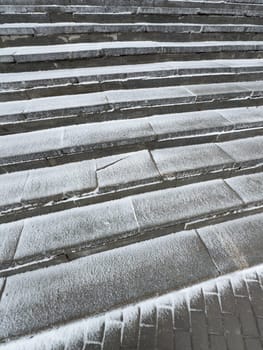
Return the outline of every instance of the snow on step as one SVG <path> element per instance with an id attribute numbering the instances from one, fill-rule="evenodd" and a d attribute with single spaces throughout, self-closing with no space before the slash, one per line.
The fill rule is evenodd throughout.
<path id="1" fill-rule="evenodd" d="M 263 41 L 220 41 L 177 43 L 170 42 L 138 41 L 123 42 L 112 42 L 90 43 L 67 44 L 53 45 L 30 46 L 6 48 L 0 49 L 0 63 L 9 63 L 16 62 L 16 63 L 29 62 L 63 60 L 81 59 L 88 58 L 105 56 L 109 57 L 111 56 L 134 55 L 157 54 L 195 53 L 237 51 L 252 51 L 263 50 Z"/>
<path id="2" fill-rule="evenodd" d="M 2 316 L 1 339 L 35 332 L 41 329 L 83 317 L 94 315 L 124 304 L 128 304 L 159 294 L 185 287 L 209 278 L 215 277 L 233 270 L 251 266 L 261 263 L 262 239 L 262 229 L 263 219 L 262 214 L 256 215 L 211 226 L 198 230 L 202 240 L 198 236 L 195 231 L 186 231 L 154 239 L 79 259 L 66 264 L 8 277 L 5 288 L 0 304 L 0 308 Z"/>
<path id="3" fill-rule="evenodd" d="M 1 235 L 6 243 L 1 249 L 1 257 L 9 255 L 8 259 L 1 259 L 2 268 L 11 263 L 13 259 L 19 262 L 38 259 L 56 254 L 62 251 L 68 251 L 81 250 L 104 243 L 126 238 L 132 235 L 143 234 L 148 231 L 154 231 L 158 236 L 158 229 L 189 222 L 199 219 L 204 219 L 210 216 L 225 213 L 235 209 L 242 209 L 243 203 L 238 195 L 222 180 L 213 180 L 180 187 L 161 190 L 141 194 L 116 200 L 39 216 L 19 221 L 15 223 L 1 224 Z M 6 247 L 17 246 L 14 257 L 12 251 L 8 252 Z M 10 232 L 6 238 L 6 228 Z M 20 233 L 17 229 L 18 224 L 20 228 Z"/>
<path id="4" fill-rule="evenodd" d="M 204 340 L 212 339 L 211 344 L 222 344 L 224 350 L 226 342 L 231 343 L 231 340 L 241 339 L 240 344 L 247 343 L 249 349 L 260 349 L 260 336 L 257 331 L 256 316 L 262 317 L 262 311 L 257 307 L 261 305 L 262 290 L 260 284 L 263 274 L 263 264 L 255 266 L 196 284 L 187 288 L 151 298 L 132 305 L 121 306 L 113 310 L 94 317 L 89 317 L 79 320 L 36 334 L 32 337 L 27 337 L 2 344 L 2 350 L 22 350 L 59 349 L 64 347 L 73 348 L 85 346 L 86 348 L 99 349 L 108 345 L 112 345 L 125 348 L 142 350 L 154 348 L 154 343 L 161 347 L 169 338 L 169 344 L 175 344 L 176 349 L 184 350 L 181 344 L 190 344 L 191 335 L 194 335 L 195 344 L 199 344 L 199 334 Z M 242 320 L 249 318 L 252 326 L 248 329 L 252 337 L 235 333 L 241 328 L 239 322 L 234 323 L 238 326 L 229 329 L 228 325 L 229 321 L 238 320 L 237 314 L 242 315 Z M 247 297 L 247 292 L 254 294 L 258 296 L 249 301 Z M 192 322 L 190 327 L 190 318 L 195 320 L 200 318 L 202 322 Z M 200 328 L 204 323 L 206 332 L 200 333 Z M 221 335 L 224 330 L 228 332 L 226 339 Z M 201 310 L 206 311 L 207 317 L 199 317 L 204 314 Z M 256 315 L 252 313 L 251 307 L 256 310 Z M 216 333 L 217 334 L 209 334 L 208 329 Z M 254 235 L 250 234 L 250 240 Z M 198 304 L 199 310 L 195 309 Z M 237 294 L 241 292 L 242 296 Z"/>
<path id="5" fill-rule="evenodd" d="M 213 100 L 225 100 L 251 98 L 255 98 L 263 95 L 263 81 L 249 82 L 225 83 L 188 85 L 134 89 L 112 90 L 85 94 L 69 95 L 39 98 L 29 100 L 6 102 L 0 103 L 0 120 L 3 124 L 12 121 L 23 121 L 35 119 L 42 119 L 49 118 L 53 116 L 61 116 L 65 117 L 69 114 L 74 113 L 95 113 L 97 112 L 133 108 L 152 107 L 161 105 L 182 104 L 186 104 L 207 101 L 213 102 Z"/>
<path id="6" fill-rule="evenodd" d="M 256 32 L 258 33 L 263 31 L 263 26 L 258 25 L 214 24 L 195 24 L 169 23 L 139 23 L 141 22 L 133 23 L 87 23 L 65 22 L 58 23 L 36 23 L 14 24 L 15 23 L 0 24 L 0 35 L 42 35 L 63 34 L 88 33 L 115 33 L 130 32 L 128 33 L 137 32 L 154 32 L 177 33 L 212 33 L 223 32 L 227 33 L 231 32 L 235 33 L 248 32 Z"/>
<path id="7" fill-rule="evenodd" d="M 253 166 L 262 164 L 263 158 L 262 152 L 263 142 L 263 136 L 248 138 L 241 141 L 229 141 L 220 144 L 222 148 L 217 144 L 211 143 L 178 147 L 163 148 L 150 151 L 145 150 L 136 152 L 122 154 L 84 161 L 55 166 L 0 175 L 0 181 L 3 185 L 0 189 L 0 211 L 6 211 L 12 208 L 21 209 L 33 208 L 29 206 L 30 202 L 35 208 L 44 205 L 52 205 L 60 203 L 65 199 L 72 200 L 71 206 L 75 206 L 74 202 L 78 199 L 92 197 L 96 198 L 105 193 L 114 193 L 137 187 L 137 191 L 147 191 L 147 186 L 174 179 L 189 180 L 192 176 L 192 181 L 198 181 L 202 175 L 208 176 L 214 172 L 221 173 L 243 169 Z M 229 156 L 223 149 L 233 149 L 242 142 L 243 153 L 249 154 L 249 162 L 236 159 L 235 155 Z"/>
<path id="8" fill-rule="evenodd" d="M 163 115 L 140 119 L 113 121 L 69 126 L 12 135 L 0 136 L 0 147 L 1 151 L 0 162 L 2 168 L 12 164 L 16 164 L 28 161 L 34 161 L 38 162 L 47 158 L 55 158 L 64 156 L 68 154 L 76 154 L 82 152 L 93 152 L 97 150 L 106 150 L 109 152 L 115 147 L 121 147 L 154 141 L 159 141 L 199 135 L 201 137 L 208 134 L 215 134 L 248 128 L 263 127 L 263 107 L 250 107 L 248 108 L 238 108 L 173 114 Z"/>
<path id="9" fill-rule="evenodd" d="M 191 231 L 186 233 L 173 235 L 162 238 L 141 243 L 95 255 L 65 264 L 18 275 L 7 278 L 5 289 L 0 302 L 1 322 L 0 339 L 34 332 L 43 328 L 70 320 L 91 315 L 110 309 L 117 305 L 130 303 L 140 299 L 181 287 L 182 285 L 191 284 L 200 280 L 217 276 L 218 272 L 199 238 L 195 232 Z M 193 252 L 198 251 L 198 255 Z"/>
<path id="10" fill-rule="evenodd" d="M 225 73 L 261 72 L 263 69 L 263 59 L 231 60 L 223 59 L 225 60 L 180 61 L 161 62 L 145 64 L 124 65 L 84 68 L 60 69 L 34 72 L 4 73 L 0 74 L 0 92 L 10 89 L 19 89 L 32 88 L 37 86 L 45 86 L 47 87 L 60 84 L 92 82 L 96 81 L 98 82 L 110 80 L 115 80 L 139 78 L 144 79 L 154 77 L 166 77 L 180 75 L 214 73 L 214 74 Z"/>

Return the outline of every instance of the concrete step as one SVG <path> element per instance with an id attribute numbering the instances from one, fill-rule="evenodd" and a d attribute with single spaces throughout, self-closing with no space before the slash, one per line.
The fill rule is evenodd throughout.
<path id="1" fill-rule="evenodd" d="M 42 71 L 34 72 L 8 73 L 0 74 L 0 101 L 23 100 L 41 97 L 65 95 L 94 92 L 117 89 L 145 88 L 150 87 L 212 83 L 216 80 L 218 83 L 223 82 L 246 81 L 263 79 L 263 59 L 251 59 L 249 60 L 216 60 L 188 61 L 184 62 L 176 61 L 141 64 L 97 67 Z"/>
<path id="2" fill-rule="evenodd" d="M 241 108 L 162 115 L 139 119 L 112 121 L 69 126 L 4 136 L 0 136 L 1 160 L 1 172 L 26 169 L 33 167 L 47 166 L 57 164 L 75 159 L 82 156 L 86 159 L 120 153 L 124 153 L 127 149 L 138 150 L 146 147 L 150 149 L 172 145 L 177 146 L 208 142 L 223 141 L 236 137 L 249 136 L 251 130 L 254 136 L 260 134 L 263 126 L 263 114 L 262 107 L 251 107 L 249 108 Z"/>
<path id="3" fill-rule="evenodd" d="M 0 332 L 1 340 L 7 340 L 18 336 L 35 333 L 40 330 L 67 322 L 107 311 L 120 306 L 129 304 L 185 287 L 201 281 L 219 276 L 234 270 L 259 264 L 262 260 L 262 213 L 197 230 L 191 230 L 169 235 L 79 259 L 60 265 L 19 274 L 1 280 L 3 285 L 0 306 L 2 318 L 2 326 Z M 241 284 L 234 284 L 236 293 L 241 293 Z M 22 240 L 17 247 L 22 247 Z M 212 239 L 214 243 L 211 248 Z"/>
<path id="4" fill-rule="evenodd" d="M 122 197 L 132 193 L 143 193 L 151 190 L 197 182 L 220 177 L 225 178 L 243 173 L 262 171 L 263 161 L 262 149 L 263 145 L 263 136 L 256 137 L 219 143 L 213 143 L 139 151 L 61 165 L 0 175 L 0 181 L 3 185 L 0 191 L 0 221 L 5 222 L 15 219 L 47 213 L 83 205 L 92 204 L 102 201 Z"/>
<path id="5" fill-rule="evenodd" d="M 0 72 L 24 71 L 72 67 L 96 66 L 118 64 L 123 63 L 128 64 L 135 60 L 137 64 L 139 58 L 141 63 L 155 61 L 185 60 L 190 60 L 203 58 L 208 59 L 214 58 L 218 59 L 223 58 L 261 58 L 263 50 L 263 41 L 219 41 L 179 43 L 169 42 L 137 41 L 129 41 L 125 42 L 79 43 L 75 44 L 49 45 L 13 47 L 0 49 Z"/>
<path id="6" fill-rule="evenodd" d="M 0 43 L 2 47 L 6 46 L 50 44 L 60 44 L 80 42 L 115 41 L 144 40 L 180 42 L 190 41 L 233 40 L 239 41 L 246 40 L 254 41 L 263 39 L 263 25 L 209 24 L 195 24 L 173 23 L 114 23 L 86 23 L 62 22 L 60 23 L 51 23 L 4 24 L 0 25 Z"/>
<path id="7" fill-rule="evenodd" d="M 38 129 L 52 125 L 53 126 L 66 125 L 69 123 L 97 122 L 98 121 L 140 117 L 151 114 L 157 113 L 161 110 L 164 115 L 167 111 L 176 110 L 178 105 L 181 111 L 188 110 L 190 105 L 193 105 L 192 109 L 197 110 L 203 108 L 214 108 L 217 104 L 227 102 L 234 107 L 240 105 L 240 102 L 257 104 L 260 99 L 263 95 L 263 81 L 248 82 L 205 84 L 178 86 L 173 86 L 143 89 L 135 89 L 113 90 L 84 94 L 74 95 L 74 100 L 68 95 L 33 99 L 0 103 L 0 116 L 2 133 L 11 132 L 16 132 L 33 129 Z"/>
<path id="8" fill-rule="evenodd" d="M 163 344 L 167 344 L 166 349 L 174 349 L 178 350 L 193 349 L 191 344 L 198 348 L 201 342 L 208 349 L 217 349 L 226 349 L 233 344 L 238 344 L 239 349 L 261 349 L 261 340 L 257 324 L 261 326 L 263 313 L 261 309 L 263 293 L 262 287 L 263 273 L 263 267 L 261 263 L 260 265 L 218 277 L 207 282 L 202 282 L 185 289 L 171 292 L 164 295 L 154 297 L 132 305 L 121 307 L 94 317 L 89 317 L 36 334 L 32 337 L 27 337 L 1 345 L 3 350 L 25 350 L 30 349 L 34 350 L 49 349 L 58 350 L 62 348 L 93 349 L 97 350 L 106 349 L 124 348 L 140 350 L 151 350 L 155 348 L 162 349 Z M 222 237 L 229 238 L 224 230 Z M 254 253 L 260 253 L 257 248 Z M 247 265 L 244 258 L 243 264 Z M 239 244 L 240 253 L 242 248 Z"/>

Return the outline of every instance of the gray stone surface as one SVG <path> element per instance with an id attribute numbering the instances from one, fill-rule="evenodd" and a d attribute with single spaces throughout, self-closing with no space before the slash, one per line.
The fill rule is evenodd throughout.
<path id="1" fill-rule="evenodd" d="M 85 192 L 89 192 L 96 189 L 97 185 L 96 177 L 95 164 L 94 160 L 66 164 L 59 166 L 43 168 L 6 174 L 0 176 L 0 182 L 4 184 L 0 190 L 0 196 L 1 200 L 0 205 L 3 210 L 14 206 L 18 207 L 23 205 L 23 203 L 33 202 L 47 202 L 51 200 L 61 200 L 70 196 Z"/>
<path id="2" fill-rule="evenodd" d="M 241 139 L 229 142 L 218 143 L 219 146 L 229 155 L 236 161 L 239 162 L 245 162 L 249 165 L 250 164 L 251 156 L 253 156 L 253 159 L 257 159 L 261 160 L 263 157 L 262 148 L 263 150 L 263 137 L 261 136 L 257 136 L 257 137 L 246 139 Z M 253 165 L 253 160 L 252 163 Z"/>
<path id="3" fill-rule="evenodd" d="M 227 120 L 222 117 L 217 111 L 211 110 L 213 111 L 204 111 L 175 114 L 162 115 L 156 116 L 149 118 L 151 124 L 159 139 L 164 139 L 168 137 L 172 137 L 188 135 L 202 134 L 216 131 L 217 130 L 224 130 L 229 128 L 230 124 Z"/>
<path id="4" fill-rule="evenodd" d="M 87 247 L 107 240 L 112 241 L 120 237 L 122 238 L 138 233 L 138 227 L 131 203 L 130 198 L 125 198 L 120 200 L 107 202 L 89 206 L 31 218 L 24 220 L 24 225 L 20 240 L 15 255 L 15 259 L 19 260 L 34 256 L 43 256 L 51 254 L 52 250 L 57 252 Z"/>
<path id="5" fill-rule="evenodd" d="M 160 349 L 191 350 L 201 349 L 218 350 L 238 349 L 255 350 L 262 350 L 262 336 L 260 332 L 262 319 L 254 313 L 255 307 L 258 309 L 262 307 L 262 287 L 259 282 L 262 274 L 262 265 L 211 280 L 209 283 L 205 282 L 182 291 L 175 291 L 164 296 L 152 298 L 130 306 L 126 306 L 96 317 L 92 317 L 53 329 L 25 339 L 10 342 L 2 345 L 3 350 L 24 350 L 28 349 L 39 350 L 43 348 L 58 350 L 65 347 L 69 350 L 69 345 L 79 344 L 78 350 L 83 349 L 104 349 L 105 344 L 109 349 L 126 349 L 143 350 L 156 348 Z M 191 328 L 181 329 L 177 327 L 176 318 L 181 317 L 184 321 L 191 315 L 193 320 Z M 202 293 L 206 311 L 196 310 L 191 305 L 192 299 L 200 297 Z M 237 289 L 240 284 L 244 285 L 248 296 L 229 295 L 229 286 L 233 289 Z M 231 301 L 232 310 L 227 312 L 219 307 L 224 304 L 225 300 Z M 254 285 L 258 285 L 258 300 L 252 298 L 255 291 Z M 172 338 L 162 338 L 168 329 L 173 334 Z M 215 322 L 213 329 L 208 328 L 212 317 Z M 246 277 L 246 273 L 255 275 L 252 280 Z M 185 305 L 186 314 L 182 314 L 182 305 Z M 150 315 L 155 315 L 145 324 Z M 209 288 L 215 292 L 205 292 Z M 124 335 L 128 333 L 132 336 L 128 338 Z M 170 303 L 172 307 L 167 306 L 163 303 Z M 120 316 L 116 320 L 116 314 Z"/>
<path id="6" fill-rule="evenodd" d="M 15 173 L 0 175 L 0 180 L 1 184 L 0 189 L 0 207 L 3 209 L 8 208 L 8 207 L 21 202 L 24 189 L 27 180 L 29 175 L 29 172 L 17 172 L 19 173 Z"/>
<path id="7" fill-rule="evenodd" d="M 68 320 L 98 313 L 124 303 L 130 302 L 196 282 L 200 280 L 217 276 L 217 272 L 206 250 L 195 233 L 191 232 L 172 235 L 87 257 L 65 264 L 9 277 L 0 303 L 0 310 L 2 317 L 2 326 L 0 332 L 1 338 L 34 332 L 42 328 Z M 197 250 L 199 255 L 193 254 Z"/>
<path id="8" fill-rule="evenodd" d="M 67 44 L 59 45 L 31 46 L 4 48 L 0 49 L 0 62 L 6 63 L 15 62 L 20 63 L 27 62 L 50 61 L 83 58 L 87 58 L 104 56 L 136 55 L 166 53 L 191 53 L 214 52 L 224 52 L 228 51 L 232 52 L 237 50 L 248 51 L 262 50 L 263 46 L 262 41 L 252 41 L 248 42 L 244 41 L 232 41 L 209 42 L 210 43 L 204 42 L 175 43 L 167 42 L 162 43 L 151 41 L 135 41 L 137 42 L 128 41 L 124 42 L 115 42 L 89 43 Z"/>
<path id="9" fill-rule="evenodd" d="M 221 271 L 228 272 L 254 265 L 262 263 L 262 251 L 263 247 L 262 230 L 263 220 L 262 213 L 251 217 L 246 217 L 236 220 L 224 222 L 219 224 L 198 229 L 198 232 L 202 240 L 206 245 L 213 260 Z"/>
<path id="10" fill-rule="evenodd" d="M 160 172 L 164 177 L 173 178 L 173 177 L 177 178 L 181 177 L 208 173 L 211 171 L 221 170 L 227 167 L 233 166 L 233 160 L 227 155 L 215 144 L 204 144 L 202 145 L 198 145 L 182 147 L 174 147 L 161 149 L 152 151 L 152 154 Z"/>
<path id="11" fill-rule="evenodd" d="M 245 176 L 240 176 L 228 179 L 226 181 L 235 191 L 242 199 L 246 204 L 251 204 L 249 205 L 260 203 L 262 202 L 262 198 L 261 196 L 263 192 L 263 174 L 261 173 L 255 173 L 257 174 L 253 174 Z"/>
<path id="12" fill-rule="evenodd" d="M 123 187 L 133 186 L 137 186 L 146 183 L 150 183 L 154 182 L 161 181 L 160 175 L 148 151 L 138 151 L 140 152 L 124 154 L 109 157 L 101 158 L 96 161 L 97 169 L 98 186 L 101 191 L 106 190 L 110 190 L 114 189 L 117 190 Z"/>
<path id="13" fill-rule="evenodd" d="M 249 127 L 253 124 L 256 126 L 262 126 L 263 124 L 263 111 L 261 106 L 258 107 L 244 108 L 227 109 L 223 110 L 219 110 L 219 113 L 225 118 L 235 125 L 235 128 L 244 128 Z"/>
<path id="14" fill-rule="evenodd" d="M 13 260 L 19 239 L 21 235 L 23 228 L 23 222 L 19 221 L 18 222 L 14 222 L 9 224 L 4 224 L 0 225 L 0 239 L 1 243 L 0 248 L 0 265 L 1 267 L 8 266 Z"/>
<path id="15" fill-rule="evenodd" d="M 146 194 L 134 196 L 132 199 L 140 228 L 147 229 L 157 228 L 161 226 L 168 226 L 177 223 L 190 221 L 198 218 L 205 217 L 240 206 L 242 203 L 235 193 L 221 180 L 214 180 L 209 182 L 199 183 L 177 188 L 171 188 L 166 190 L 151 192 Z"/>

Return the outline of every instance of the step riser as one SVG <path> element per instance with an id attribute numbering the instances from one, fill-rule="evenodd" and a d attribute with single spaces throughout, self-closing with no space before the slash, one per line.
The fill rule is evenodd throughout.
<path id="1" fill-rule="evenodd" d="M 130 41 L 135 40 L 140 41 L 147 40 L 145 41 L 176 42 L 201 41 L 240 41 L 259 40 L 259 41 L 263 40 L 263 33 L 204 33 L 196 34 L 164 33 L 127 33 L 114 32 L 110 33 L 90 33 L 84 34 L 80 33 L 72 34 L 59 34 L 47 36 L 25 36 L 21 35 L 21 37 L 17 36 L 0 36 L 0 46 L 3 47 L 24 46 L 29 45 L 38 45 L 42 44 L 44 45 L 72 43 L 116 41 Z"/>
<path id="2" fill-rule="evenodd" d="M 39 198 L 33 201 L 22 201 L 19 205 L 15 204 L 8 206 L 0 207 L 0 224 L 8 223 L 23 219 L 46 214 L 53 213 L 84 206 L 97 204 L 112 200 L 124 198 L 128 196 L 150 192 L 174 187 L 178 187 L 201 182 L 208 181 L 220 178 L 225 179 L 231 178 L 235 176 L 254 174 L 259 173 L 263 171 L 263 159 L 251 160 L 249 164 L 235 163 L 232 168 L 228 167 L 224 169 L 217 167 L 212 168 L 206 171 L 185 171 L 183 175 L 178 174 L 178 179 L 172 180 L 164 179 L 149 181 L 145 180 L 122 187 L 118 184 L 118 191 L 116 186 L 111 190 L 88 196 L 85 190 L 66 195 L 67 201 L 64 194 L 59 194 L 44 198 Z M 201 225 L 207 225 L 209 221 L 204 221 Z M 174 232 L 175 228 L 174 226 L 170 232 Z M 263 202 L 256 205 L 263 205 Z M 52 206 L 48 203 L 52 202 Z M 1 278 L 1 270 L 0 275 Z"/>
<path id="3" fill-rule="evenodd" d="M 223 59 L 236 59 L 263 58 L 263 51 L 259 50 L 255 51 L 236 51 L 221 52 L 178 54 L 151 54 L 147 55 L 143 54 L 142 55 L 124 56 L 88 58 L 85 59 L 63 60 L 53 62 L 51 61 L 42 61 L 26 63 L 0 63 L 0 73 L 13 72 L 35 71 L 51 69 L 78 68 L 83 67 L 97 67 L 109 65 L 131 64 L 142 63 L 162 62 L 173 61 L 180 61 L 185 60 L 189 61 L 196 60 Z"/>
<path id="4" fill-rule="evenodd" d="M 147 15 L 139 15 L 131 14 L 127 15 L 117 14 L 80 14 L 82 13 L 74 14 L 55 14 L 42 12 L 44 13 L 28 13 L 30 14 L 23 13 L 13 14 L 9 13 L 5 14 L 0 14 L 0 24 L 11 23 L 30 23 L 34 22 L 41 23 L 70 22 L 87 22 L 110 23 L 144 22 L 163 23 L 171 22 L 172 23 L 181 23 L 222 24 L 241 24 L 262 25 L 262 17 L 223 16 L 209 15 L 210 16 L 202 15 L 198 16 L 198 15 Z"/>
<path id="5" fill-rule="evenodd" d="M 138 102 L 132 103 L 123 103 L 114 104 L 114 103 L 102 105 L 86 107 L 80 107 L 68 109 L 43 112 L 22 113 L 6 115 L 1 115 L 1 121 L 0 134 L 5 134 L 23 132 L 67 125 L 98 122 L 113 120 L 130 119 L 150 116 L 156 114 L 176 113 L 221 108 L 229 108 L 255 106 L 261 105 L 263 98 L 256 96 L 251 96 L 251 91 L 246 92 L 217 95 L 211 97 L 207 97 L 207 101 L 195 101 L 194 97 L 181 98 L 175 99 L 167 99 L 166 101 L 156 100 L 145 102 L 145 105 Z"/>
<path id="6" fill-rule="evenodd" d="M 189 84 L 207 84 L 212 83 L 216 80 L 218 83 L 229 82 L 235 82 L 259 80 L 263 80 L 263 72 L 238 73 L 229 73 L 217 75 L 209 74 L 200 76 L 196 75 L 188 76 L 180 76 L 165 78 L 162 77 L 158 78 L 154 78 L 150 77 L 145 79 L 146 75 L 143 76 L 137 79 L 133 78 L 129 80 L 116 80 L 97 83 L 98 82 L 92 83 L 87 80 L 87 84 L 82 83 L 85 81 L 83 78 L 81 84 L 77 83 L 77 77 L 70 86 L 68 78 L 65 85 L 62 80 L 61 78 L 61 84 L 53 84 L 53 81 L 47 81 L 45 84 L 49 87 L 38 87 L 37 85 L 27 88 L 25 83 L 20 84 L 25 88 L 18 90 L 19 84 L 1 84 L 2 89 L 3 87 L 7 91 L 0 91 L 0 102 L 19 100 L 23 100 L 44 97 L 76 94 L 97 92 L 109 90 L 146 88 L 166 86 L 173 86 Z"/>
<path id="7" fill-rule="evenodd" d="M 77 257 L 80 250 L 92 251 L 92 248 L 98 251 L 104 250 L 108 244 L 112 245 L 116 241 L 124 240 L 126 245 L 133 243 L 135 239 L 143 240 L 150 237 L 157 237 L 165 234 L 186 229 L 200 228 L 222 220 L 231 220 L 246 212 L 252 214 L 258 211 L 263 206 L 263 198 L 242 203 L 242 190 L 235 191 L 230 187 L 232 183 L 238 183 L 239 178 L 230 178 L 225 181 L 221 180 L 214 180 L 178 188 L 168 189 L 137 195 L 123 199 L 99 204 L 92 207 L 77 208 L 60 213 L 53 213 L 49 215 L 30 218 L 26 222 L 20 221 L 3 226 L 9 234 L 9 240 L 15 240 L 18 225 L 24 228 L 19 242 L 21 246 L 12 260 L 7 259 L 2 262 L 0 269 L 5 269 L 8 265 L 25 264 L 34 260 L 37 264 L 39 260 L 63 254 L 72 258 Z M 68 232 L 69 237 L 58 242 L 45 242 L 46 235 L 52 240 L 52 233 L 56 232 L 59 236 L 64 236 L 63 229 L 67 228 L 66 223 L 72 222 L 76 224 L 81 220 L 85 220 L 87 226 L 95 215 L 95 228 L 92 222 L 89 227 L 92 237 L 86 236 L 81 231 L 79 237 L 75 237 L 73 230 Z M 111 229 L 111 236 L 102 230 L 103 225 L 101 221 L 104 212 L 110 224 L 115 223 L 115 229 Z M 168 205 L 175 209 L 181 202 L 185 209 L 183 216 L 180 211 L 170 217 L 168 213 L 163 211 Z M 34 236 L 34 231 L 38 232 L 39 246 L 45 246 L 45 254 L 35 243 L 31 246 L 25 241 Z M 159 200 L 161 211 L 155 218 L 153 210 Z M 213 194 L 218 194 L 222 196 L 218 204 L 212 203 Z M 131 231 L 125 224 L 120 222 L 123 218 L 124 214 L 132 227 Z M 262 180 L 262 173 L 253 175 L 241 176 L 247 179 L 255 177 Z M 190 207 L 191 201 L 196 201 L 200 206 L 197 210 Z M 60 219 L 62 224 L 57 227 L 61 232 L 56 231 L 56 223 Z M 147 215 L 137 212 L 143 207 Z M 255 184 L 251 191 L 252 197 L 255 190 Z M 153 203 L 153 208 L 148 206 L 149 201 Z M 46 227 L 50 227 L 51 232 L 46 232 Z M 178 199 L 172 199 L 172 195 L 178 196 Z M 211 209 L 207 204 L 211 202 Z M 92 231 L 97 228 L 97 233 Z M 206 199 L 207 203 L 201 202 Z M 171 208 L 167 209 L 172 212 Z M 135 214 L 134 218 L 133 209 Z"/>

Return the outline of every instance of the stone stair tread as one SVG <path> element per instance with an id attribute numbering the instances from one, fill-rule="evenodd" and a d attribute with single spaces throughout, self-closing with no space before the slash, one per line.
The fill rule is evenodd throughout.
<path id="1" fill-rule="evenodd" d="M 105 350 L 109 349 L 164 350 L 217 350 L 236 349 L 258 350 L 262 349 L 263 309 L 262 301 L 263 147 L 263 4 L 261 0 L 72 0 L 0 0 L 0 316 L 0 348 L 23 350 Z M 187 300 L 181 296 L 179 313 L 172 295 L 187 287 Z M 74 328 L 73 323 L 86 325 L 95 318 L 91 328 Z M 240 283 L 234 283 L 231 272 L 246 269 L 238 273 Z M 145 301 L 158 295 L 154 307 Z M 226 284 L 220 283 L 221 276 L 230 273 Z M 49 338 L 51 329 L 58 336 L 55 342 Z M 65 332 L 62 342 L 60 329 Z M 199 284 L 213 279 L 213 283 Z"/>
<path id="2" fill-rule="evenodd" d="M 247 108 L 226 109 L 200 112 L 194 112 L 155 116 L 147 118 L 142 118 L 131 120 L 112 121 L 69 126 L 12 135 L 1 136 L 0 140 L 1 150 L 1 163 L 3 167 L 11 163 L 20 163 L 24 161 L 41 159 L 43 157 L 51 157 L 55 158 L 67 154 L 89 151 L 94 151 L 105 148 L 112 149 L 112 147 L 123 146 L 130 144 L 143 143 L 154 140 L 164 140 L 182 137 L 198 135 L 203 136 L 210 133 L 221 133 L 232 129 L 237 130 L 248 127 L 262 127 L 262 107 L 251 107 Z"/>
<path id="3" fill-rule="evenodd" d="M 251 266 L 257 264 L 260 260 L 260 252 L 262 248 L 261 230 L 262 224 L 262 214 L 256 215 L 219 224 L 199 230 L 200 237 L 195 231 L 186 231 L 134 244 L 129 246 L 83 258 L 61 265 L 8 277 L 0 305 L 2 317 L 1 339 L 35 332 L 44 328 L 71 320 L 103 312 L 123 304 L 130 304 L 161 292 L 166 293 L 173 290 L 188 286 L 208 278 L 212 278 L 233 270 Z M 232 246 L 238 251 L 242 259 L 237 258 Z M 140 282 L 140 289 L 134 285 L 134 275 L 138 283 Z M 127 291 L 133 286 L 133 295 Z M 89 303 L 85 302 L 89 295 Z M 221 242 L 227 242 L 223 247 Z M 194 254 L 197 249 L 200 254 Z M 58 298 L 58 293 L 64 297 Z"/>
<path id="4" fill-rule="evenodd" d="M 142 108 L 148 106 L 156 106 L 174 104 L 174 105 L 186 103 L 190 103 L 194 104 L 201 101 L 225 100 L 251 98 L 255 98 L 262 96 L 263 88 L 263 81 L 257 81 L 255 82 L 242 82 L 188 85 L 133 89 L 111 90 L 99 92 L 82 94 L 76 94 L 73 98 L 69 95 L 39 98 L 28 100 L 5 102 L 0 103 L 0 118 L 2 125 L 12 122 L 24 122 L 36 119 L 43 119 L 61 116 L 62 114 L 66 115 L 75 114 L 78 119 L 77 113 L 93 113 L 110 110 L 118 110 L 132 108 Z"/>
<path id="5" fill-rule="evenodd" d="M 68 79 L 78 79 L 79 83 L 88 81 L 114 79 L 123 79 L 139 77 L 151 77 L 160 74 L 160 77 L 165 76 L 165 72 L 172 75 L 196 74 L 213 73 L 218 74 L 224 72 L 238 72 L 261 71 L 263 68 L 263 59 L 226 60 L 217 60 L 187 61 L 181 61 L 160 62 L 143 64 L 124 65 L 97 67 L 48 70 L 44 71 L 32 72 L 4 73 L 0 74 L 0 92 L 6 90 L 10 83 L 10 89 L 15 89 L 16 85 L 21 88 L 30 87 L 37 84 L 42 85 L 46 84 L 47 88 L 53 83 L 68 82 Z"/>
<path id="6" fill-rule="evenodd" d="M 55 257 L 63 252 L 74 256 L 74 252 L 96 249 L 106 249 L 107 244 L 124 241 L 128 242 L 139 236 L 143 237 L 150 232 L 155 236 L 159 236 L 163 229 L 170 227 L 175 232 L 181 227 L 187 227 L 193 222 L 198 221 L 209 222 L 209 218 L 222 215 L 224 217 L 235 211 L 243 211 L 262 204 L 263 200 L 262 192 L 263 180 L 262 172 L 257 174 L 245 175 L 224 180 L 218 179 L 187 185 L 176 188 L 171 188 L 139 194 L 115 200 L 33 217 L 22 220 L 1 225 L 1 235 L 4 239 L 1 251 L 1 270 L 16 263 L 23 264 L 33 260 L 37 263 L 44 259 Z M 15 253 L 9 247 L 16 247 Z"/>
<path id="7" fill-rule="evenodd" d="M 263 161 L 262 149 L 263 145 L 263 136 L 256 137 L 218 143 L 208 143 L 197 145 L 165 148 L 127 153 L 84 161 L 55 166 L 23 171 L 0 175 L 0 180 L 3 185 L 0 190 L 0 210 L 3 214 L 11 209 L 20 210 L 30 210 L 32 215 L 32 207 L 39 207 L 50 204 L 54 206 L 55 202 L 60 203 L 66 198 L 74 207 L 76 199 L 91 197 L 95 198 L 107 193 L 114 193 L 131 188 L 146 192 L 150 184 L 159 184 L 173 180 L 185 180 L 200 181 L 202 175 L 207 177 L 215 172 L 219 173 L 230 172 L 232 176 L 235 171 L 261 165 Z M 242 150 L 242 157 L 235 153 L 236 148 Z"/>
<path id="8" fill-rule="evenodd" d="M 0 63 L 10 63 L 14 62 L 18 63 L 27 62 L 33 62 L 47 60 L 59 60 L 94 57 L 105 56 L 113 56 L 158 53 L 209 52 L 213 51 L 217 52 L 227 50 L 227 51 L 244 50 L 263 50 L 263 41 L 219 41 L 197 42 L 189 42 L 185 43 L 171 42 L 137 41 L 110 42 L 90 43 L 65 44 L 53 45 L 26 46 L 7 48 L 0 48 Z"/>

